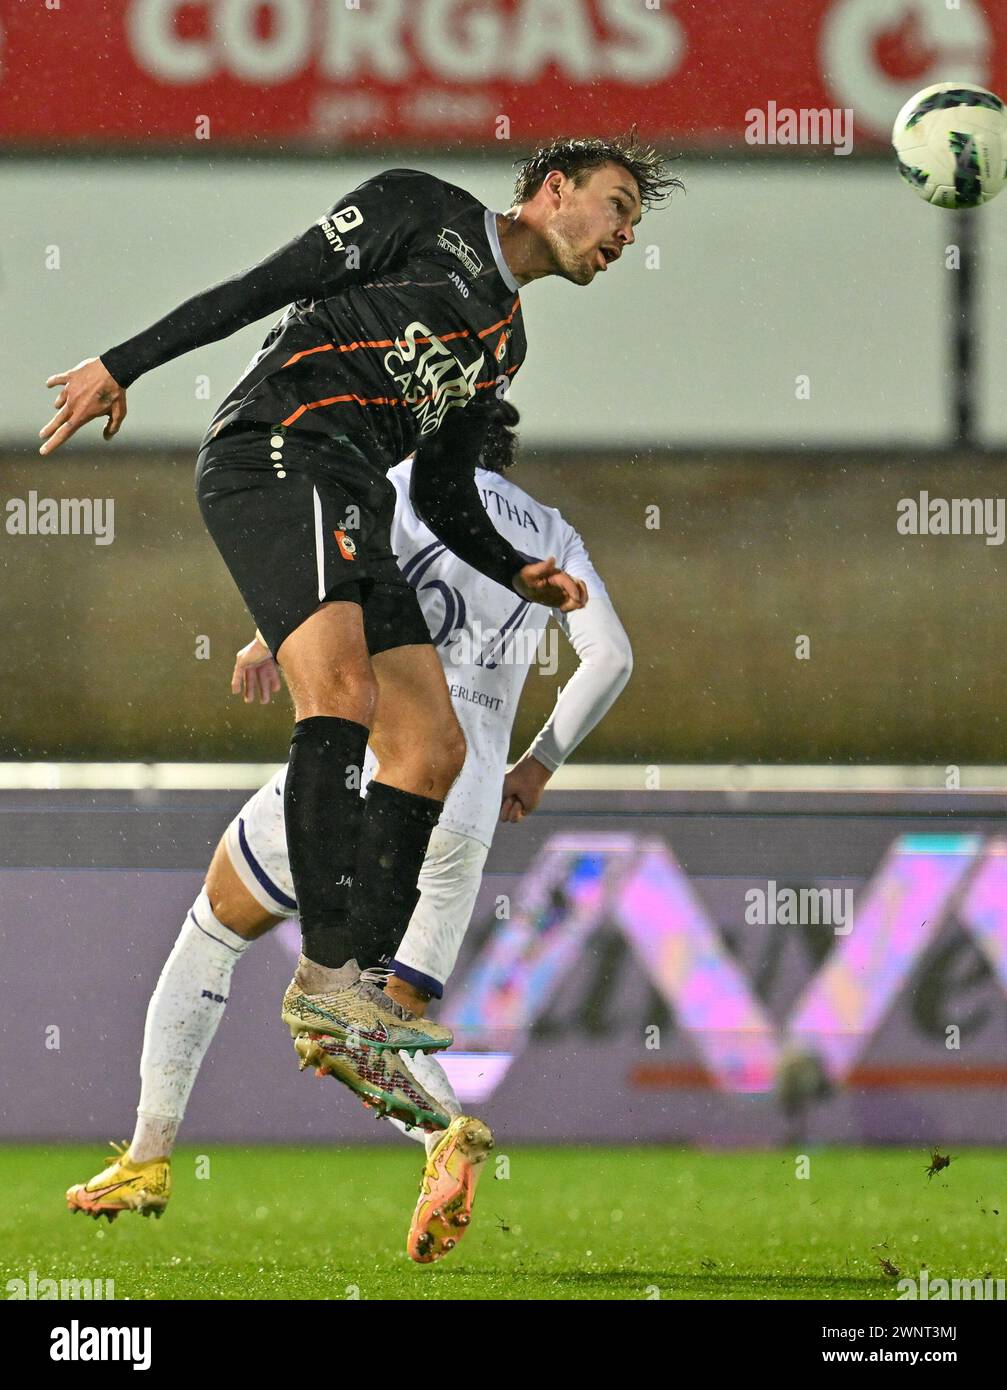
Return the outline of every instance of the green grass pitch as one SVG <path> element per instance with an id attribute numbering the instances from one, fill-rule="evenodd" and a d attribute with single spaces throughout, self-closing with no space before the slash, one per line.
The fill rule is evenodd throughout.
<path id="1" fill-rule="evenodd" d="M 951 1149 L 951 1166 L 928 1180 L 924 1150 L 811 1150 L 809 1177 L 797 1178 L 794 1153 L 710 1153 L 668 1148 L 505 1148 L 489 1160 L 480 1186 L 472 1227 L 457 1250 L 439 1264 L 422 1268 L 409 1262 L 403 1246 L 419 1178 L 419 1146 L 373 1149 L 186 1147 L 175 1154 L 173 1197 L 161 1221 L 123 1213 L 111 1225 L 65 1211 L 63 1191 L 101 1168 L 99 1145 L 11 1145 L 0 1149 L 0 1264 L 2 1280 L 36 1278 L 113 1279 L 116 1298 L 213 1299 L 865 1299 L 894 1300 L 896 1276 L 883 1270 L 881 1261 L 914 1278 L 925 1264 L 933 1278 L 1007 1275 L 1007 1176 L 1002 1151 Z M 196 1177 L 198 1154 L 209 1155 L 209 1177 Z"/>

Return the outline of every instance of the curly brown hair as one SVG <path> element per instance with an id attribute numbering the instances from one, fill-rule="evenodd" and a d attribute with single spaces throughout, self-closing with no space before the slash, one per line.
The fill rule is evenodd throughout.
<path id="1" fill-rule="evenodd" d="M 684 189 L 683 181 L 668 170 L 667 159 L 650 146 L 640 143 L 635 127 L 629 133 L 609 139 L 593 138 L 560 138 L 537 150 L 527 158 L 519 161 L 514 195 L 516 203 L 524 203 L 534 196 L 550 171 L 558 169 L 579 185 L 589 173 L 608 163 L 619 164 L 631 173 L 638 186 L 643 207 L 649 209 L 666 199 L 674 189 Z"/>

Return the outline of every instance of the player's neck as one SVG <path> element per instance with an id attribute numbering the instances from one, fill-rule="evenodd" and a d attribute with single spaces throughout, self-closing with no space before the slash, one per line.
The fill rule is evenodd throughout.
<path id="1" fill-rule="evenodd" d="M 551 249 L 545 239 L 521 216 L 520 209 L 512 208 L 506 213 L 496 213 L 496 222 L 501 251 L 510 271 L 521 286 L 554 273 L 556 268 Z"/>

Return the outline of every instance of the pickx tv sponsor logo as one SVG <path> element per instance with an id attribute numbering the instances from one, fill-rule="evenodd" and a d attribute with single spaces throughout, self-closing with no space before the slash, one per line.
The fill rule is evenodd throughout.
<path id="1" fill-rule="evenodd" d="M 341 235 L 363 224 L 364 219 L 357 206 L 350 206 L 336 212 L 330 216 L 326 215 L 318 219 L 318 224 L 333 251 L 338 252 L 347 249 Z"/>

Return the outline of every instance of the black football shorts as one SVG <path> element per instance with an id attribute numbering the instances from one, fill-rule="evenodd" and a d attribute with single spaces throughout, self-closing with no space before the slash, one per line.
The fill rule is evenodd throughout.
<path id="1" fill-rule="evenodd" d="M 390 543 L 396 496 L 394 485 L 351 447 L 341 448 L 331 440 L 288 429 L 273 429 L 246 423 L 232 427 L 204 442 L 196 464 L 196 493 L 204 520 L 257 626 L 274 655 L 284 640 L 325 601 L 350 601 L 361 605 L 367 646 L 371 655 L 399 646 L 430 643 L 430 635 L 414 590 L 402 576 Z"/>

